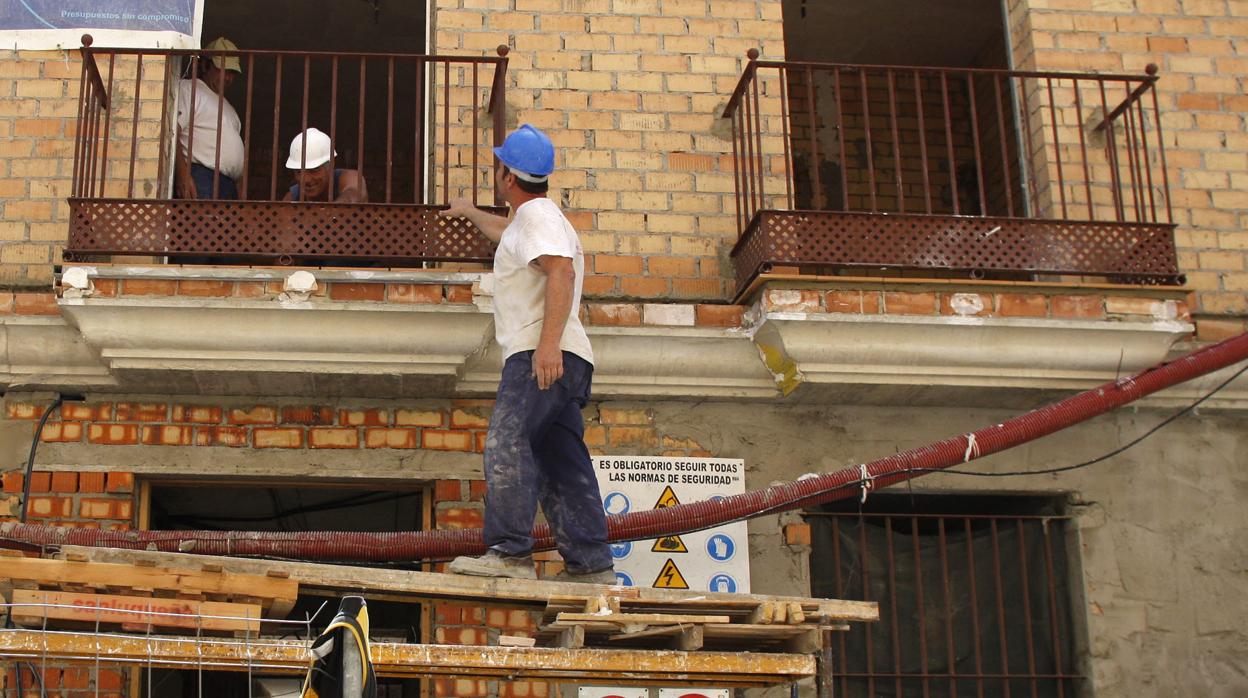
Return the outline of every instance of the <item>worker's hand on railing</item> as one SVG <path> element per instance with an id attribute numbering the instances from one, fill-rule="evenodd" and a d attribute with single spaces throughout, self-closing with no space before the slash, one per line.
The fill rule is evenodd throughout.
<path id="1" fill-rule="evenodd" d="M 471 218 L 473 213 L 479 210 L 474 204 L 471 199 L 461 197 L 449 200 L 449 207 L 445 210 L 441 211 L 439 215 L 447 217 L 458 217 Z"/>

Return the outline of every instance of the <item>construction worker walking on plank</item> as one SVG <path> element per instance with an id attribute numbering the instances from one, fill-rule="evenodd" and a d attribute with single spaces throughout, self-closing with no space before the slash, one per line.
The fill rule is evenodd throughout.
<path id="1" fill-rule="evenodd" d="M 561 581 L 612 584 L 616 581 L 599 490 L 585 442 L 581 409 L 589 401 L 594 355 L 578 314 L 584 276 L 584 257 L 577 233 L 557 205 L 547 197 L 548 179 L 554 169 L 554 146 L 544 132 L 526 124 L 508 136 L 501 147 L 496 147 L 495 187 L 512 211 L 511 220 L 476 208 L 468 199 L 456 199 L 442 215 L 465 217 L 498 246 L 494 259 L 496 337 L 503 351 L 504 365 L 485 445 L 484 468 L 487 487 L 484 533 L 487 552 L 479 557 L 457 557 L 446 568 L 454 574 L 535 579 L 531 531 L 540 502 L 567 568 L 554 578 Z"/>

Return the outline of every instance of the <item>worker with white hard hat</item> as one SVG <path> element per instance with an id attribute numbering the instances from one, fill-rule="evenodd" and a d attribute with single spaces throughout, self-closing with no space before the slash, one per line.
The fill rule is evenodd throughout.
<path id="1" fill-rule="evenodd" d="M 508 136 L 496 149 L 495 188 L 512 210 L 511 220 L 477 208 L 469 199 L 456 199 L 442 215 L 467 218 L 498 246 L 493 265 L 495 333 L 503 352 L 504 365 L 485 445 L 484 468 L 487 488 L 484 531 L 485 555 L 457 557 L 446 568 L 452 573 L 495 577 L 536 578 L 531 535 L 539 500 L 566 566 L 555 578 L 559 581 L 616 584 L 603 506 L 589 453 L 585 445 L 581 409 L 588 403 L 594 361 L 590 343 L 578 315 L 584 275 L 584 255 L 576 231 L 556 203 L 547 197 L 549 176 L 554 172 L 554 146 L 547 135 L 527 123 Z"/>
<path id="2" fill-rule="evenodd" d="M 367 201 L 367 190 L 363 176 L 358 170 L 334 168 L 332 159 L 337 156 L 329 136 L 315 127 L 310 127 L 291 141 L 286 168 L 297 171 L 296 181 L 284 197 L 283 201 L 328 201 L 361 203 Z"/>
<path id="3" fill-rule="evenodd" d="M 180 199 L 238 199 L 237 183 L 243 172 L 245 147 L 241 135 L 241 122 L 235 109 L 225 97 L 225 92 L 242 71 L 238 55 L 207 53 L 194 61 L 197 76 L 179 81 L 177 114 L 178 136 L 175 169 L 175 190 Z M 222 36 L 205 46 L 205 51 L 238 52 L 238 46 Z"/>

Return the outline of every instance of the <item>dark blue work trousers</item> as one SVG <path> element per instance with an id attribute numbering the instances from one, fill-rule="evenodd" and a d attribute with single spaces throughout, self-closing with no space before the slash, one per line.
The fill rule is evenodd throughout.
<path id="1" fill-rule="evenodd" d="M 487 486 L 484 537 L 487 546 L 507 556 L 523 556 L 532 553 L 533 540 L 531 534 L 539 501 L 570 573 L 596 572 L 612 566 L 605 515 L 591 460 L 583 439 L 584 429 L 581 409 L 589 400 L 593 365 L 573 353 L 563 351 L 564 375 L 547 390 L 539 390 L 532 366 L 532 350 L 511 355 L 505 362 L 485 445 L 484 468 Z"/>
<path id="2" fill-rule="evenodd" d="M 223 174 L 217 173 L 210 168 L 198 163 L 192 163 L 190 171 L 197 193 L 197 199 L 207 199 L 234 200 L 239 198 L 236 184 L 233 179 Z M 213 197 L 214 181 L 214 174 L 217 184 L 217 196 Z"/>

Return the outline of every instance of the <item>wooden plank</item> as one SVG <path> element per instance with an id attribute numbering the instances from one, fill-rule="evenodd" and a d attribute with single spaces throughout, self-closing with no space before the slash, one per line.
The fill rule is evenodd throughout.
<path id="1" fill-rule="evenodd" d="M 370 598 L 404 600 L 416 598 L 459 600 L 478 604 L 489 601 L 514 607 L 527 606 L 542 609 L 555 599 L 578 599 L 577 609 L 584 609 L 589 597 L 600 596 L 619 597 L 622 612 L 633 606 L 652 604 L 672 609 L 711 610 L 718 614 L 748 614 L 762 602 L 796 602 L 801 604 L 809 621 L 874 621 L 879 619 L 878 603 L 871 602 L 744 594 L 565 583 L 546 580 L 516 580 L 283 561 L 278 561 L 127 550 L 62 546 L 63 551 L 82 551 L 91 560 L 131 563 L 140 559 L 158 560 L 162 566 L 196 564 L 218 559 L 226 571 L 264 575 L 269 569 L 287 570 L 303 592 L 318 592 L 335 596 L 348 589 Z"/>
<path id="2" fill-rule="evenodd" d="M 595 623 L 640 624 L 666 625 L 687 624 L 701 624 L 730 623 L 730 618 L 725 615 L 690 615 L 611 613 L 604 614 L 564 613 L 559 613 L 556 622 L 561 623 L 591 622 Z"/>
<path id="3" fill-rule="evenodd" d="M 815 658 L 802 655 L 737 652 L 684 652 L 661 650 L 535 648 L 372 643 L 371 650 L 377 675 L 384 677 L 445 676 L 591 682 L 609 681 L 643 685 L 757 686 L 787 683 L 816 675 Z M 45 633 L 35 630 L 0 630 L 0 658 L 47 657 L 48 662 L 77 663 L 114 668 L 147 661 L 149 657 L 164 668 L 193 669 L 202 662 L 217 670 L 247 671 L 301 675 L 308 669 L 306 643 L 294 640 L 270 640 L 246 642 L 238 639 L 67 633 Z"/>
<path id="4" fill-rule="evenodd" d="M 41 625 L 45 619 L 71 621 L 86 623 L 122 624 L 127 627 L 144 628 L 151 626 L 220 631 L 240 631 L 259 632 L 262 613 L 260 605 L 226 603 L 97 594 L 19 590 L 14 590 L 12 613 L 15 623 Z"/>
<path id="5" fill-rule="evenodd" d="M 25 558 L 15 558 L 6 562 L 4 572 L 10 579 L 33 580 L 42 584 L 65 585 L 82 585 L 100 588 L 123 586 L 137 590 L 164 591 L 174 594 L 187 592 L 231 596 L 255 597 L 293 604 L 298 595 L 298 582 L 288 579 L 279 579 L 262 575 L 219 572 L 203 572 L 197 568 L 205 561 L 193 561 L 197 569 L 160 567 L 153 565 L 111 563 L 107 562 Z M 92 559 L 83 547 L 65 553 L 80 553 Z M 279 608 L 270 612 L 281 612 Z"/>
<path id="6" fill-rule="evenodd" d="M 498 645 L 506 647 L 533 647 L 536 643 L 536 639 L 532 637 L 505 635 L 499 635 L 498 640 Z"/>

